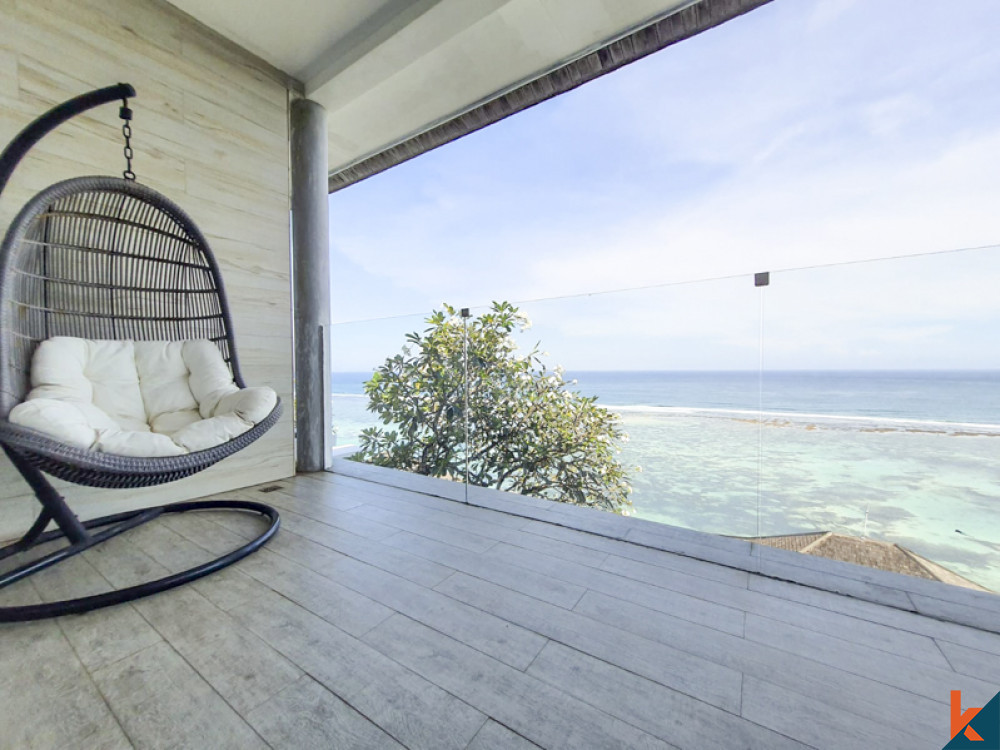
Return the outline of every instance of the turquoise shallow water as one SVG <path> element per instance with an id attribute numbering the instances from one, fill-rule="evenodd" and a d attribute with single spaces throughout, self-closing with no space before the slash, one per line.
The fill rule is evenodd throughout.
<path id="1" fill-rule="evenodd" d="M 759 422 L 755 404 L 761 396 L 756 374 L 740 373 L 580 373 L 579 390 L 600 395 L 600 402 L 621 412 L 629 438 L 620 459 L 632 468 L 635 514 L 643 518 L 716 533 L 751 536 L 758 533 L 766 535 L 827 530 L 896 542 L 989 588 L 1000 592 L 1000 374 L 990 373 L 842 373 L 780 374 L 788 379 L 785 386 L 774 376 L 770 390 L 764 389 L 766 411 Z M 365 377 L 353 373 L 335 381 L 334 411 L 338 445 L 355 443 L 358 430 L 374 423 L 359 386 Z"/>
<path id="2" fill-rule="evenodd" d="M 631 440 L 622 453 L 623 462 L 643 468 L 633 475 L 635 515 L 652 520 L 722 534 L 752 536 L 758 533 L 758 480 L 759 476 L 760 534 L 769 535 L 815 531 L 832 531 L 896 542 L 984 586 L 1000 591 L 1000 474 L 997 459 L 1000 449 L 1000 431 L 971 435 L 929 431 L 844 429 L 807 420 L 766 419 L 760 428 L 754 421 L 715 416 L 640 412 L 623 414 Z"/>

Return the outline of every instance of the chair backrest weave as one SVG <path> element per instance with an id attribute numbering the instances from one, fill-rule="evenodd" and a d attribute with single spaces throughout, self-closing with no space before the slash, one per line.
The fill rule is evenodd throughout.
<path id="1" fill-rule="evenodd" d="M 229 312 L 218 266 L 203 235 L 183 210 L 155 191 L 138 183 L 110 177 L 79 177 L 46 188 L 24 206 L 11 225 L 0 249 L 0 418 L 28 395 L 31 358 L 39 341 L 55 336 L 121 340 L 167 340 L 210 339 L 218 345 L 238 385 L 242 387 Z"/>

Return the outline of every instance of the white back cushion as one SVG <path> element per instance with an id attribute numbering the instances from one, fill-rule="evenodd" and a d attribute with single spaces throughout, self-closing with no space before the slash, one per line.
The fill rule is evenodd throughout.
<path id="1" fill-rule="evenodd" d="M 200 418 L 197 402 L 188 384 L 190 373 L 182 353 L 185 342 L 134 342 L 135 352 L 134 368 L 137 372 L 139 386 L 146 411 L 144 417 L 153 432 L 170 433 Z"/>
<path id="2" fill-rule="evenodd" d="M 87 340 L 70 337 L 54 337 L 39 344 L 32 361 L 31 382 L 33 388 L 28 398 L 46 398 L 94 405 L 104 412 L 123 430 L 150 431 L 136 368 L 134 346 L 132 341 Z"/>
<path id="3" fill-rule="evenodd" d="M 193 397 L 197 400 L 201 417 L 206 418 L 214 415 L 220 400 L 224 397 L 239 390 L 233 381 L 232 376 L 217 346 L 208 340 L 191 340 L 183 342 L 183 357 L 191 376 L 188 382 Z"/>

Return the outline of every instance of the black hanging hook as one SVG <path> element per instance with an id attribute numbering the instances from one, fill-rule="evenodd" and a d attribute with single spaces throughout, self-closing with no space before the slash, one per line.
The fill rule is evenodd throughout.
<path id="1" fill-rule="evenodd" d="M 132 168 L 132 159 L 134 154 L 131 145 L 131 135 L 132 137 L 131 122 L 134 113 L 128 105 L 128 98 L 123 96 L 121 106 L 119 112 L 119 116 L 124 122 L 122 127 L 122 131 L 125 142 L 124 151 L 124 155 L 126 159 L 126 169 L 123 173 L 124 180 L 135 181 L 136 176 Z"/>
<path id="2" fill-rule="evenodd" d="M 136 91 L 130 84 L 120 83 L 116 85 L 92 91 L 69 100 L 51 109 L 24 128 L 8 145 L 0 155 L 0 192 L 1 194 L 18 163 L 39 140 L 64 122 L 79 114 L 94 107 L 120 99 L 127 102 L 128 98 L 136 96 Z"/>

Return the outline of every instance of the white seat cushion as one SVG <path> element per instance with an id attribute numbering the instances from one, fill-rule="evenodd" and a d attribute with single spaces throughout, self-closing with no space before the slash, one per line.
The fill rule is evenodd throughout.
<path id="1" fill-rule="evenodd" d="M 211 448 L 244 433 L 271 413 L 278 399 L 270 387 L 238 389 L 217 346 L 208 340 L 142 342 L 91 340 L 68 337 L 55 337 L 40 343 L 33 357 L 31 376 L 32 389 L 25 401 L 10 412 L 9 421 L 43 432 L 58 440 L 80 448 L 130 456 L 172 456 Z"/>

